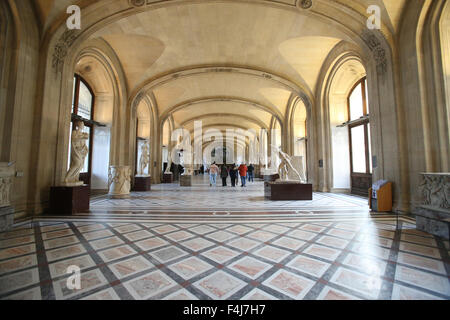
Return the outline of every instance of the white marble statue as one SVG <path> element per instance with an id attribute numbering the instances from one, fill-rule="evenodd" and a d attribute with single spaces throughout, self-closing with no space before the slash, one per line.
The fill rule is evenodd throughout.
<path id="1" fill-rule="evenodd" d="M 172 174 L 171 170 L 172 160 L 171 154 L 171 150 L 168 150 L 168 164 L 166 169 L 164 173 L 165 174 Z"/>
<path id="2" fill-rule="evenodd" d="M 280 176 L 280 181 L 298 181 L 301 183 L 305 183 L 307 182 L 304 176 L 302 168 L 295 168 L 291 156 L 284 152 L 278 146 L 273 146 L 278 152 L 281 162 L 278 167 L 278 172 Z"/>
<path id="3" fill-rule="evenodd" d="M 142 176 L 146 175 L 145 172 L 145 168 L 148 166 L 149 162 L 149 147 L 148 142 L 145 142 L 141 147 L 141 153 L 139 165 L 139 175 L 143 175 Z"/>
<path id="4" fill-rule="evenodd" d="M 15 173 L 15 168 L 13 163 L 0 163 L 0 208 L 3 207 L 10 206 L 10 201 L 11 201 L 10 197 L 11 193 L 12 179 Z"/>
<path id="5" fill-rule="evenodd" d="M 72 131 L 71 144 L 71 148 L 70 167 L 68 171 L 64 180 L 66 186 L 74 186 L 83 185 L 83 181 L 79 181 L 79 175 L 84 166 L 85 160 L 88 153 L 88 148 L 86 143 L 89 138 L 89 134 L 84 132 L 83 131 L 84 127 L 84 123 L 81 121 L 79 121 L 74 124 L 74 130 Z"/>

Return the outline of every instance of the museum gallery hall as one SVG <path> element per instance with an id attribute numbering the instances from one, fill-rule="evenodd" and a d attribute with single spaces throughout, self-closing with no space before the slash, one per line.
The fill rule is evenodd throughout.
<path id="1" fill-rule="evenodd" d="M 0 9 L 0 300 L 450 300 L 449 226 L 450 222 L 450 3 L 442 0 L 99 0 L 3 0 Z"/>

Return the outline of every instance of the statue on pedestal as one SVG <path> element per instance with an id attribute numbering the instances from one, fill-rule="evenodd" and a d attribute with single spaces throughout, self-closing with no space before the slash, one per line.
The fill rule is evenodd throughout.
<path id="1" fill-rule="evenodd" d="M 76 186 L 83 185 L 83 181 L 79 181 L 79 175 L 84 166 L 85 160 L 89 150 L 88 149 L 86 142 L 89 138 L 89 134 L 84 132 L 84 123 L 81 121 L 77 121 L 74 125 L 74 130 L 72 131 L 71 144 L 70 167 L 68 171 L 64 180 L 66 186 Z"/>
<path id="2" fill-rule="evenodd" d="M 295 168 L 291 156 L 290 156 L 281 150 L 282 149 L 275 146 L 274 146 L 278 151 L 279 157 L 280 155 L 281 162 L 278 168 L 278 172 L 280 176 L 280 181 L 289 181 L 290 177 L 294 176 L 293 182 L 294 181 L 298 181 L 302 183 L 306 183 L 307 182 L 304 176 L 303 169 L 301 166 L 299 168 Z"/>
<path id="3" fill-rule="evenodd" d="M 140 169 L 139 170 L 139 175 L 143 175 L 142 176 L 146 175 L 145 172 L 145 168 L 148 166 L 149 162 L 149 149 L 148 142 L 145 142 L 141 147 L 141 155 L 139 165 Z"/>
<path id="4" fill-rule="evenodd" d="M 168 153 L 168 162 L 167 167 L 164 173 L 165 174 L 172 174 L 171 169 L 172 163 L 171 150 L 169 150 Z"/>

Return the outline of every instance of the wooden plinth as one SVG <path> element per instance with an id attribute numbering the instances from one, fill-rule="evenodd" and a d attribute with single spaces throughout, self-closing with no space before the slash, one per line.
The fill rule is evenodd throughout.
<path id="1" fill-rule="evenodd" d="M 90 187 L 87 185 L 81 185 L 83 186 L 65 187 L 51 187 L 50 196 L 50 213 L 60 215 L 71 215 L 84 212 L 88 212 L 90 207 Z"/>
<path id="2" fill-rule="evenodd" d="M 300 200 L 313 200 L 312 184 L 305 184 L 289 182 L 265 182 L 265 198 L 271 200 L 277 201 Z"/>
<path id="3" fill-rule="evenodd" d="M 173 174 L 164 174 L 163 177 L 163 183 L 173 183 L 174 179 Z"/>
<path id="4" fill-rule="evenodd" d="M 150 191 L 151 189 L 151 177 L 149 176 L 136 176 L 134 182 L 133 192 L 134 191 L 141 192 Z"/>

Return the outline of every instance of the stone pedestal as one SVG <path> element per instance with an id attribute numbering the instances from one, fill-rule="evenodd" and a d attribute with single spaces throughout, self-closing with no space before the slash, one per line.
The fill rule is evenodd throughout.
<path id="1" fill-rule="evenodd" d="M 8 231 L 12 228 L 14 221 L 14 209 L 10 206 L 6 207 L 0 208 L 0 232 Z"/>
<path id="2" fill-rule="evenodd" d="M 128 166 L 111 166 L 109 170 L 109 192 L 108 196 L 113 199 L 130 198 L 131 182 L 131 168 Z"/>
<path id="3" fill-rule="evenodd" d="M 450 232 L 450 173 L 422 173 L 422 182 L 420 186 L 420 193 L 422 197 L 422 204 L 413 211 L 416 215 L 416 225 L 417 229 L 449 240 Z"/>
<path id="4" fill-rule="evenodd" d="M 163 178 L 163 183 L 173 183 L 174 179 L 173 174 L 171 173 L 164 173 Z"/>
<path id="5" fill-rule="evenodd" d="M 265 198 L 269 200 L 279 201 L 280 200 L 286 201 L 293 200 L 313 200 L 312 184 L 303 184 L 298 182 L 292 181 L 283 181 L 281 182 L 265 182 Z"/>
<path id="6" fill-rule="evenodd" d="M 188 187 L 192 186 L 192 175 L 181 175 L 180 178 L 180 186 L 184 187 Z"/>
<path id="7" fill-rule="evenodd" d="M 266 182 L 274 182 L 278 179 L 280 178 L 279 174 L 266 174 L 262 176 L 263 180 Z"/>
<path id="8" fill-rule="evenodd" d="M 151 189 L 151 176 L 136 176 L 134 182 L 133 192 L 134 191 L 143 192 L 152 190 Z"/>
<path id="9" fill-rule="evenodd" d="M 12 181 L 15 173 L 15 169 L 13 164 L 7 163 L 0 163 L 0 232 L 9 230 L 12 226 L 14 222 L 14 210 L 11 206 L 11 201 L 10 197 L 11 193 Z"/>
<path id="10" fill-rule="evenodd" d="M 69 187 L 65 186 L 57 187 L 52 187 L 50 191 L 50 213 L 57 215 L 71 215 L 79 213 L 84 213 L 89 211 L 90 207 L 90 189 L 88 185 L 79 186 Z"/>

